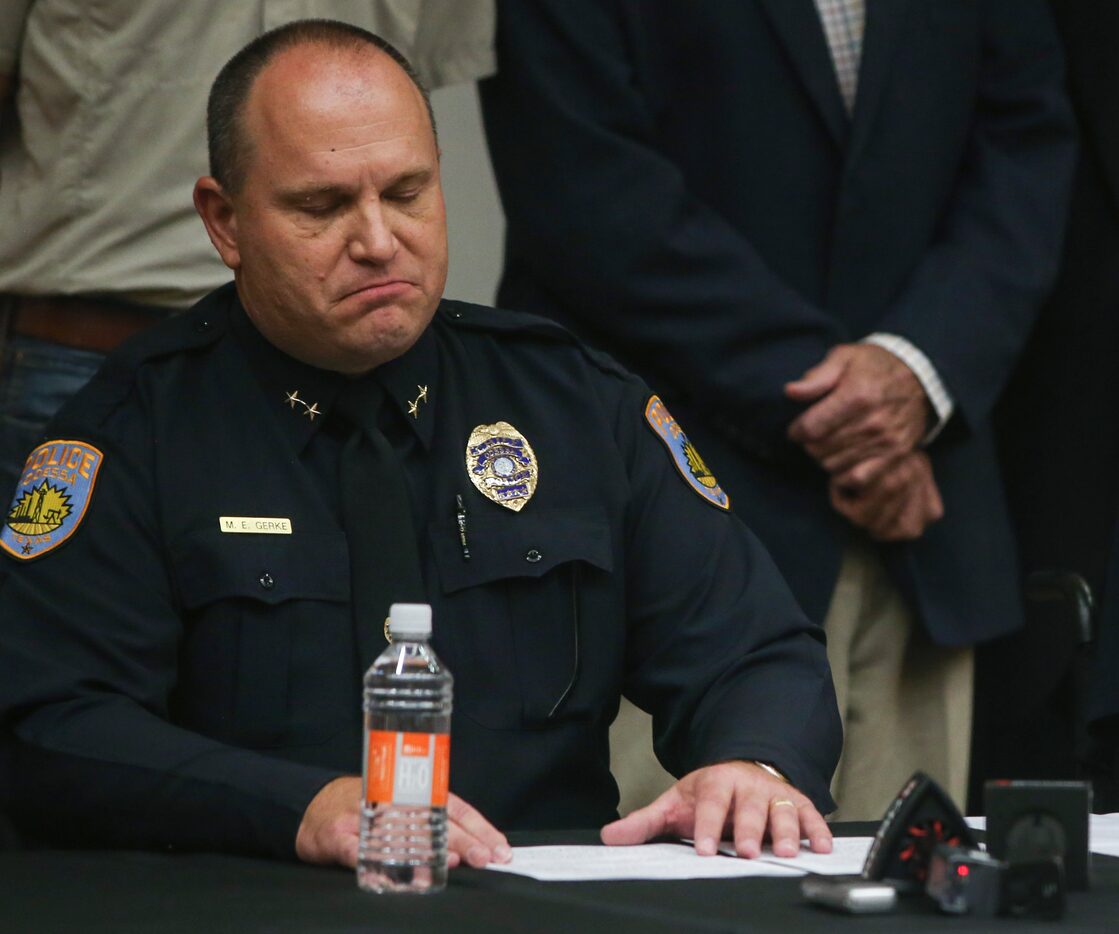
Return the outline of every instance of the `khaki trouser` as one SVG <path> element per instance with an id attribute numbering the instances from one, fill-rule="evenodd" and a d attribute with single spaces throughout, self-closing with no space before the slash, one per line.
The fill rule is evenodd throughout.
<path id="1" fill-rule="evenodd" d="M 661 767 L 652 751 L 652 718 L 623 697 L 618 716 L 610 730 L 611 770 L 619 786 L 620 794 L 619 812 L 622 816 L 649 803 L 674 783 L 675 779 Z"/>
<path id="2" fill-rule="evenodd" d="M 845 733 L 843 753 L 831 787 L 839 808 L 831 817 L 838 820 L 879 820 L 908 777 L 920 768 L 940 784 L 962 811 L 966 805 L 973 691 L 973 651 L 969 648 L 945 648 L 932 643 L 893 585 L 871 546 L 855 541 L 846 550 L 837 584 L 825 621 L 829 658 Z"/>
<path id="3" fill-rule="evenodd" d="M 931 775 L 963 810 L 966 802 L 971 730 L 973 656 L 971 648 L 946 648 L 934 645 L 916 622 L 870 546 L 856 541 L 848 547 L 825 622 L 829 658 L 845 733 L 844 751 L 831 786 L 838 807 L 832 819 L 878 820 L 910 774 L 919 769 Z M 624 700 L 610 732 L 611 768 L 621 791 L 620 814 L 647 804 L 672 784 L 673 778 L 658 765 L 651 748 L 651 718 Z"/>

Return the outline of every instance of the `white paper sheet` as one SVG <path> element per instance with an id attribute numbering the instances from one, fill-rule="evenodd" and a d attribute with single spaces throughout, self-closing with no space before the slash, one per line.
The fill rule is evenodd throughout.
<path id="1" fill-rule="evenodd" d="M 1089 818 L 1089 849 L 1094 853 L 1119 857 L 1119 812 L 1102 815 L 1091 814 Z"/>
<path id="2" fill-rule="evenodd" d="M 698 856 L 692 846 L 685 844 L 661 843 L 632 846 L 554 846 L 514 847 L 512 861 L 507 864 L 490 864 L 487 869 L 528 876 L 543 881 L 591 881 L 595 880 L 723 878 L 753 876 L 774 876 L 793 877 L 803 875 L 803 871 L 791 867 L 760 860 L 749 860 L 718 855 L 707 857 Z M 781 860 L 785 865 L 792 861 Z"/>
<path id="3" fill-rule="evenodd" d="M 831 854 L 815 854 L 803 843 L 798 857 L 778 858 L 766 846 L 758 859 L 748 860 L 735 857 L 732 843 L 720 845 L 720 856 L 699 857 L 689 843 L 662 843 L 628 847 L 570 846 L 514 847 L 512 863 L 486 867 L 492 870 L 523 875 L 543 881 L 592 881 L 596 880 L 724 878 L 755 876 L 799 876 L 810 872 L 828 875 L 854 875 L 860 873 L 872 841 L 872 837 L 836 837 Z M 1090 848 L 1092 852 L 1119 857 L 1119 813 L 1090 816 Z M 985 829 L 985 818 L 969 816 L 967 823 L 975 829 Z"/>
<path id="4" fill-rule="evenodd" d="M 759 859 L 771 864 L 787 867 L 799 871 L 827 875 L 858 875 L 862 871 L 873 837 L 835 837 L 832 852 L 828 854 L 815 854 L 806 842 L 802 841 L 801 852 L 795 857 L 776 857 L 769 847 L 765 847 Z M 720 852 L 734 856 L 733 844 L 724 842 L 720 847 Z"/>

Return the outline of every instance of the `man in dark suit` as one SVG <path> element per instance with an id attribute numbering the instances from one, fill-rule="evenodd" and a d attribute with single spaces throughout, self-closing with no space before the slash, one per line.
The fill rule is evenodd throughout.
<path id="1" fill-rule="evenodd" d="M 662 0 L 540 0 L 499 6 L 499 76 L 483 84 L 484 114 L 508 225 L 502 304 L 552 313 L 645 374 L 681 412 L 738 510 L 762 535 L 810 616 L 825 623 L 848 739 L 836 786 L 843 817 L 876 817 L 912 767 L 928 768 L 960 798 L 966 785 L 971 688 L 971 645 L 1016 629 L 1022 620 L 1013 546 L 988 418 L 1055 270 L 1073 153 L 1071 118 L 1062 90 L 1060 52 L 1042 0 L 749 0 L 733 4 L 680 4 Z"/>

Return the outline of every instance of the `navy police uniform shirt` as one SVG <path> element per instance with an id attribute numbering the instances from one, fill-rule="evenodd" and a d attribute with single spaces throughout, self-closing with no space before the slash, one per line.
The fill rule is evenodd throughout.
<path id="1" fill-rule="evenodd" d="M 59 843 L 214 849 L 294 856 L 294 835 L 310 798 L 331 778 L 361 772 L 361 674 L 384 645 L 381 620 L 353 619 L 339 458 L 346 433 L 331 410 L 348 379 L 295 361 L 262 339 L 227 286 L 185 314 L 127 343 L 56 419 L 46 442 L 32 452 L 0 536 L 6 575 L 0 591 L 0 712 L 16 737 L 12 811 L 27 830 Z M 658 756 L 675 775 L 733 757 L 773 762 L 824 811 L 841 734 L 821 631 L 803 616 L 763 548 L 731 513 L 717 482 L 662 404 L 640 381 L 544 320 L 444 300 L 429 328 L 405 355 L 373 371 L 389 397 L 381 423 L 406 472 L 426 594 L 434 613 L 433 645 L 455 676 L 450 787 L 503 829 L 597 826 L 616 817 L 617 790 L 608 770 L 607 731 L 622 692 L 653 714 Z M 531 455 L 536 487 L 517 481 L 523 460 L 478 467 L 478 437 L 497 438 Z M 466 514 L 467 560 L 458 523 L 458 496 Z"/>

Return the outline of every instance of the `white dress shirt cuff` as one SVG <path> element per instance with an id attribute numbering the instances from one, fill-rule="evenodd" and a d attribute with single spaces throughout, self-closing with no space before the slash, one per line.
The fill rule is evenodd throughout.
<path id="1" fill-rule="evenodd" d="M 929 358 L 918 348 L 907 339 L 898 335 L 875 331 L 860 342 L 878 346 L 892 353 L 908 366 L 922 387 L 933 409 L 936 422 L 922 440 L 922 445 L 928 445 L 938 436 L 952 415 L 955 406 L 954 401 Z"/>

